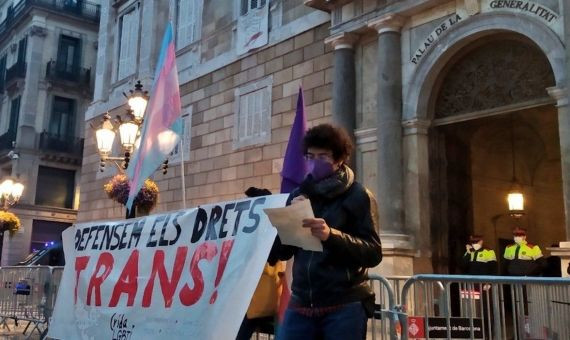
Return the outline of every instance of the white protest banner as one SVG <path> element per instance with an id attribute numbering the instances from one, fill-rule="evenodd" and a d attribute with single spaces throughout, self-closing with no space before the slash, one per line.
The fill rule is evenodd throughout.
<path id="1" fill-rule="evenodd" d="M 63 236 L 66 263 L 48 335 L 57 339 L 199 339 L 234 339 L 244 316 L 269 254 L 276 232 L 263 212 L 264 208 L 283 207 L 288 195 L 272 195 L 202 206 L 197 208 L 120 221 L 82 223 L 66 230 Z"/>
<path id="2" fill-rule="evenodd" d="M 249 9 L 245 14 L 238 16 L 237 27 L 237 31 L 236 46 L 237 54 L 240 55 L 244 54 L 253 49 L 261 47 L 268 43 L 269 1 L 267 1 L 263 7 Z"/>

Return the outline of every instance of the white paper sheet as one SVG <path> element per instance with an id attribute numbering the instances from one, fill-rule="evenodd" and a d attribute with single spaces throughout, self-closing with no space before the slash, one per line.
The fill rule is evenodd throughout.
<path id="1" fill-rule="evenodd" d="M 308 218 L 315 218 L 312 209 L 309 199 L 281 208 L 268 208 L 264 210 L 272 224 L 277 228 L 282 244 L 296 246 L 308 251 L 322 251 L 322 244 L 320 240 L 311 234 L 310 228 L 302 228 L 302 220 Z"/>

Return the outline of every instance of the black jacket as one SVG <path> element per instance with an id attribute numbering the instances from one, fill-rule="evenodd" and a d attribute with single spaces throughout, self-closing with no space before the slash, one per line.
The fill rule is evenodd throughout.
<path id="1" fill-rule="evenodd" d="M 292 291 L 292 301 L 303 306 L 310 307 L 329 306 L 365 300 L 373 297 L 373 292 L 368 285 L 366 276 L 367 268 L 373 267 L 379 264 L 382 258 L 382 252 L 380 240 L 376 230 L 376 217 L 372 216 L 376 209 L 374 199 L 364 187 L 355 181 L 349 186 L 347 190 L 331 198 L 323 197 L 319 195 L 302 193 L 310 198 L 315 217 L 324 219 L 333 230 L 327 240 L 323 242 L 323 252 L 306 251 L 296 247 L 281 245 L 278 237 L 270 255 L 270 261 L 281 260 L 286 260 L 294 256 Z M 288 203 L 303 191 L 302 187 L 292 192 L 289 198 Z"/>

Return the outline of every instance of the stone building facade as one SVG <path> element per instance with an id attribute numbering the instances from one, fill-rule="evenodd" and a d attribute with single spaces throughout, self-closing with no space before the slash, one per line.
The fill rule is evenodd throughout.
<path id="1" fill-rule="evenodd" d="M 561 0 L 511 1 L 479 0 L 418 0 L 268 1 L 269 30 L 267 44 L 241 55 L 235 50 L 245 5 L 263 6 L 264 1 L 188 1 L 190 8 L 173 0 L 169 4 L 139 0 L 103 2 L 95 97 L 86 114 L 87 126 L 99 124 L 103 112 L 122 113 L 127 106 L 122 94 L 140 79 L 147 88 L 151 84 L 164 22 L 172 18 L 178 35 L 177 59 L 185 124 L 190 132 L 181 143 L 186 155 L 184 166 L 186 188 L 182 188 L 179 153 L 172 156 L 170 172 L 153 176 L 161 190 L 157 211 L 181 209 L 183 189 L 189 206 L 241 197 L 248 186 L 259 186 L 278 191 L 283 157 L 294 115 L 298 85 L 304 86 L 309 125 L 332 121 L 352 131 L 356 144 L 354 163 L 358 179 L 378 196 L 380 230 L 385 256 L 379 271 L 388 274 L 408 274 L 422 272 L 459 272 L 457 265 L 469 233 L 482 233 L 487 245 L 499 251 L 511 239 L 510 230 L 515 226 L 527 227 L 530 241 L 546 247 L 570 236 L 570 142 L 568 108 L 568 53 L 564 47 L 569 38 L 563 34 L 570 29 L 568 6 Z M 83 164 L 80 221 L 121 218 L 125 209 L 105 197 L 102 186 L 116 170 L 112 166 L 101 172 L 92 128 L 87 128 Z M 123 55 L 132 61 L 132 68 L 121 71 L 121 18 L 137 10 L 131 45 L 135 52 Z M 515 179 L 522 188 L 526 198 L 525 215 L 516 219 L 509 216 L 505 199 Z M 178 20 L 181 7 L 192 19 L 190 23 Z"/>
<path id="2" fill-rule="evenodd" d="M 103 184 L 117 171 L 116 167 L 107 165 L 104 172 L 99 172 L 99 159 L 93 131 L 89 126 L 99 126 L 102 114 L 108 111 L 113 115 L 124 113 L 126 101 L 122 93 L 128 91 L 138 79 L 150 88 L 165 22 L 170 18 L 174 24 L 177 48 L 177 61 L 183 113 L 187 133 L 184 139 L 187 206 L 242 197 L 249 186 L 267 187 L 276 193 L 279 189 L 282 161 L 294 115 L 299 85 L 303 84 L 308 116 L 312 123 L 330 120 L 332 67 L 332 49 L 323 43 L 328 31 L 329 14 L 305 7 L 301 0 L 269 2 L 269 31 L 267 45 L 239 56 L 235 50 L 236 32 L 241 10 L 234 2 L 218 0 L 213 1 L 175 1 L 158 3 L 151 1 L 116 1 L 111 5 L 108 1 L 102 4 L 102 12 L 95 97 L 86 114 L 87 125 L 83 167 L 80 221 L 117 218 L 124 216 L 124 208 L 108 199 L 102 189 Z M 182 189 L 180 173 L 180 155 L 176 154 L 169 158 L 169 171 L 165 176 L 158 172 L 153 176 L 160 189 L 159 203 L 156 212 L 182 208 Z M 133 10 L 139 13 L 140 24 L 134 39 L 137 50 L 134 57 L 135 69 L 121 80 L 118 76 L 120 47 L 116 37 L 120 36 L 120 18 Z M 196 27 L 191 39 L 181 43 L 178 13 L 183 3 L 193 3 Z M 247 126 L 248 117 L 255 117 L 260 123 L 253 133 L 242 130 L 241 135 L 233 126 Z M 260 107 L 240 108 L 239 101 L 252 100 L 255 104 L 257 97 Z"/>
<path id="3" fill-rule="evenodd" d="M 91 100 L 92 95 L 99 15 L 99 4 L 85 1 L 47 1 L 9 0 L 0 2 L 0 166 L 2 178 L 13 177 L 25 185 L 24 193 L 18 204 L 10 209 L 21 219 L 22 227 L 14 236 L 3 236 L 1 265 L 12 265 L 22 260 L 32 250 L 42 248 L 46 242 L 59 241 L 61 231 L 75 222 L 79 203 L 79 182 L 83 148 L 84 114 Z"/>
<path id="4" fill-rule="evenodd" d="M 528 228 L 528 240 L 544 248 L 568 238 L 570 234 L 569 136 L 567 71 L 569 64 L 565 47 L 568 4 L 559 0 L 515 1 L 474 0 L 449 1 L 307 1 L 308 5 L 331 13 L 330 42 L 335 45 L 332 118 L 348 127 L 354 127 L 359 152 L 357 166 L 365 184 L 373 189 L 378 197 L 383 244 L 387 254 L 394 255 L 384 261 L 386 272 L 401 274 L 424 272 L 460 272 L 459 261 L 470 233 L 482 234 L 487 244 L 499 254 L 512 239 L 511 229 L 518 225 Z M 517 182 L 525 196 L 525 214 L 519 218 L 510 217 L 505 196 Z M 357 83 L 352 97 L 347 97 L 346 78 Z"/>

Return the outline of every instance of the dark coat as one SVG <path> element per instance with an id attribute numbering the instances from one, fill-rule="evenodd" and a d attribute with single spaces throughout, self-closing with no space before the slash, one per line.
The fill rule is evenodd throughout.
<path id="1" fill-rule="evenodd" d="M 310 199 L 315 217 L 324 219 L 331 228 L 336 229 L 323 244 L 323 252 L 306 251 L 296 247 L 281 245 L 278 238 L 270 256 L 274 259 L 286 260 L 294 256 L 292 291 L 292 300 L 301 306 L 312 307 L 329 306 L 366 300 L 374 295 L 367 282 L 367 268 L 373 267 L 379 264 L 382 259 L 381 243 L 377 233 L 376 220 L 372 213 L 376 210 L 374 199 L 364 187 L 354 181 L 347 190 L 331 198 L 324 197 L 320 195 L 303 192 Z M 303 191 L 303 186 L 291 193 L 288 203 Z"/>

